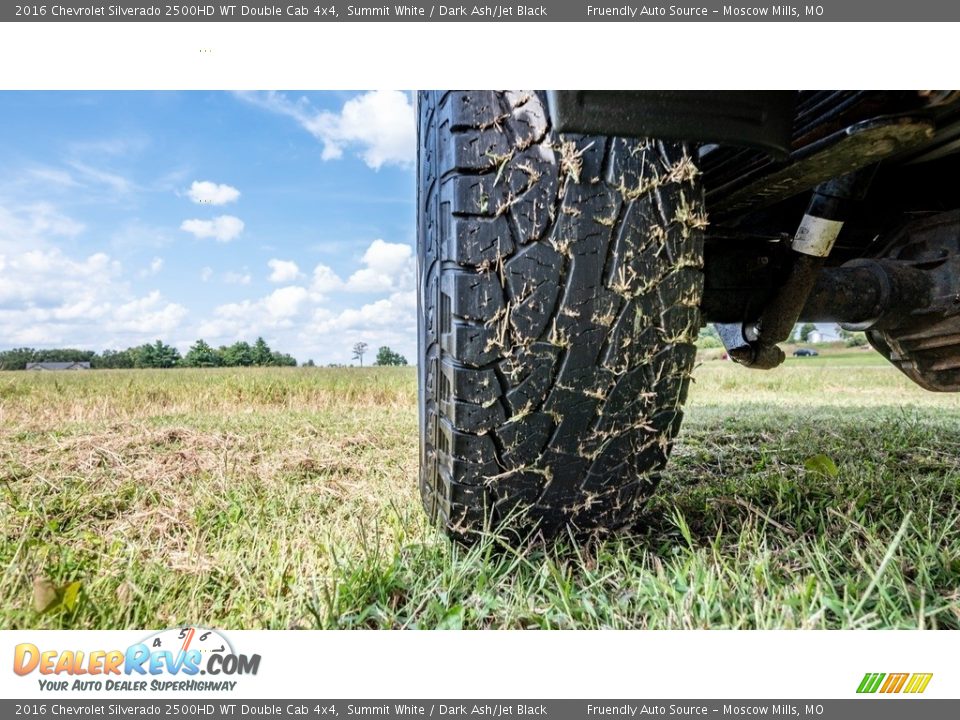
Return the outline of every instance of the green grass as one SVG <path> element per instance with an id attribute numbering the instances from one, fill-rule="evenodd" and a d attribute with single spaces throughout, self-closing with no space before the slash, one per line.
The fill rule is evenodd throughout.
<path id="1" fill-rule="evenodd" d="M 831 352 L 823 352 L 817 356 L 811 357 L 794 357 L 789 352 L 785 366 L 809 366 L 828 365 L 834 367 L 887 367 L 887 361 L 878 353 L 871 350 L 862 350 L 853 349 Z"/>
<path id="2" fill-rule="evenodd" d="M 413 369 L 283 369 L 232 371 L 104 371 L 70 374 L 0 373 L 0 628 L 153 628 L 189 622 L 232 628 L 352 627 L 591 628 L 960 627 L 960 398 L 923 392 L 870 353 L 852 351 L 831 357 L 790 360 L 780 371 L 752 372 L 715 360 L 698 367 L 685 426 L 659 492 L 634 530 L 588 543 L 456 546 L 426 524 L 417 497 L 416 379 Z"/>

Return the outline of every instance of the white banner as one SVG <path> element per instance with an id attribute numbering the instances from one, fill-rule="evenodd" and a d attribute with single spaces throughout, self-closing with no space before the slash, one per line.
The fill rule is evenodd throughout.
<path id="1" fill-rule="evenodd" d="M 160 633 L 143 631 L 0 631 L 0 660 L 3 666 L 1 698 L 85 699 L 150 697 L 319 698 L 547 698 L 552 699 L 666 697 L 732 698 L 749 697 L 768 699 L 797 697 L 854 698 L 866 673 L 932 673 L 923 691 L 923 698 L 960 698 L 955 633 L 922 631 L 462 631 L 438 632 L 350 631 L 208 631 L 203 628 L 178 628 Z"/>

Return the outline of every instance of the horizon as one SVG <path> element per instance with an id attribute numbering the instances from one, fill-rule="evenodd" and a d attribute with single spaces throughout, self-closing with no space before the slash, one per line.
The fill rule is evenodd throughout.
<path id="1" fill-rule="evenodd" d="M 354 342 L 385 345 L 410 358 L 416 354 L 414 158 L 416 150 L 414 96 L 399 91 L 337 92 L 0 92 L 4 127 L 0 147 L 7 160 L 0 174 L 0 348 L 120 350 L 161 339 L 184 353 L 199 338 L 217 347 L 262 336 L 271 346 L 303 362 L 348 362 Z"/>

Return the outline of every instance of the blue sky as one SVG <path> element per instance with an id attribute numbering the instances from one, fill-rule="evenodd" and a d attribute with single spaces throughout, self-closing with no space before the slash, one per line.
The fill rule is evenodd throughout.
<path id="1" fill-rule="evenodd" d="M 349 362 L 352 343 L 363 340 L 374 348 L 387 344 L 415 361 L 415 129 L 413 96 L 393 92 L 330 92 L 236 93 L 202 92 L 1 92 L 0 100 L 0 346 L 121 348 L 159 338 L 185 349 L 199 336 L 216 345 L 263 335 L 276 349 L 319 362 Z"/>

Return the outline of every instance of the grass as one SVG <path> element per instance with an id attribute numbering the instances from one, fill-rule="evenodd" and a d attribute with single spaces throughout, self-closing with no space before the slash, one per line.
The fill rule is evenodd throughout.
<path id="1" fill-rule="evenodd" d="M 960 628 L 960 397 L 926 393 L 866 352 L 852 357 L 792 359 L 778 372 L 749 372 L 724 361 L 705 361 L 697 370 L 684 429 L 661 487 L 635 531 L 591 543 L 528 544 L 508 550 L 486 541 L 467 549 L 452 544 L 425 523 L 417 495 L 416 373 L 411 369 L 284 369 L 229 371 L 104 371 L 70 374 L 0 373 L 0 628 L 156 628 L 190 622 L 230 628 L 599 628 Z"/>

